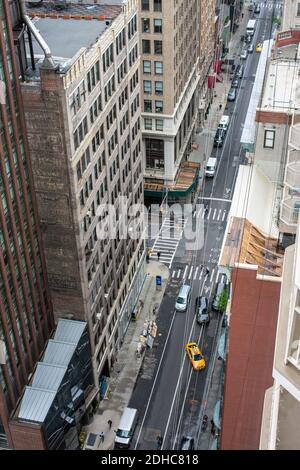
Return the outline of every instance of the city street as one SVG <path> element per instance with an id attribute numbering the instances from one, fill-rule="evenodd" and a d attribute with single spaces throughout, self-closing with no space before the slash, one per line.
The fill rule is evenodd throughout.
<path id="1" fill-rule="evenodd" d="M 204 408 L 209 387 L 207 387 L 221 326 L 221 315 L 213 311 L 209 327 L 199 327 L 196 322 L 195 313 L 195 298 L 203 294 L 211 300 L 213 295 L 216 282 L 224 275 L 218 272 L 217 265 L 225 230 L 239 164 L 244 162 L 244 156 L 241 150 L 240 140 L 250 98 L 260 54 L 255 52 L 243 62 L 245 68 L 238 92 L 236 101 L 229 103 L 226 112 L 231 118 L 224 146 L 213 150 L 212 155 L 217 157 L 218 161 L 217 171 L 213 179 L 206 180 L 198 199 L 198 204 L 208 205 L 208 209 L 205 213 L 203 207 L 198 209 L 197 216 L 204 224 L 205 239 L 203 248 L 195 252 L 186 250 L 184 240 L 176 239 L 172 246 L 168 241 L 165 245 L 156 241 L 153 247 L 161 252 L 161 261 L 166 263 L 170 269 L 170 280 L 159 313 L 157 323 L 160 334 L 157 338 L 152 351 L 146 356 L 141 373 L 130 401 L 130 406 L 139 410 L 140 416 L 132 447 L 138 449 L 155 449 L 157 436 L 163 436 L 162 449 L 178 449 L 183 436 L 193 436 L 197 449 L 197 437 L 199 430 L 199 417 Z M 257 25 L 253 40 L 254 47 L 259 41 L 270 38 L 273 30 L 272 23 L 273 3 L 262 4 L 260 15 L 256 15 Z M 206 361 L 206 369 L 194 372 L 186 356 L 185 344 L 193 340 L 198 343 Z M 175 313 L 174 307 L 179 288 L 184 282 L 192 286 L 192 294 L 189 310 L 185 313 Z M 205 270 L 208 266 L 209 272 L 206 276 Z"/>

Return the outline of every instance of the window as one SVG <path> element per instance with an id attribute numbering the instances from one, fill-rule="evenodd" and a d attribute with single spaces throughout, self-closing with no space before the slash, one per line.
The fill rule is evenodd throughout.
<path id="1" fill-rule="evenodd" d="M 297 16 L 300 16 L 300 3 L 298 3 L 297 6 Z"/>
<path id="2" fill-rule="evenodd" d="M 162 0 L 154 0 L 154 11 L 156 11 L 161 12 L 162 10 Z"/>
<path id="3" fill-rule="evenodd" d="M 148 18 L 142 18 L 142 32 L 145 33 L 150 33 L 150 19 Z"/>
<path id="4" fill-rule="evenodd" d="M 149 11 L 150 9 L 149 0 L 141 0 L 141 7 L 142 11 Z"/>
<path id="5" fill-rule="evenodd" d="M 151 61 L 145 60 L 143 62 L 143 73 L 146 74 L 150 74 L 151 72 Z"/>
<path id="6" fill-rule="evenodd" d="M 163 74 L 163 63 L 159 61 L 155 61 L 155 74 L 159 74 L 159 75 Z"/>
<path id="7" fill-rule="evenodd" d="M 155 120 L 156 124 L 156 130 L 159 131 L 163 131 L 163 119 L 157 119 Z"/>
<path id="8" fill-rule="evenodd" d="M 158 55 L 162 55 L 162 41 L 160 40 L 154 40 L 154 54 Z"/>
<path id="9" fill-rule="evenodd" d="M 160 19 L 154 19 L 154 33 L 162 33 L 162 20 Z M 150 25 L 149 28 L 150 30 Z"/>
<path id="10" fill-rule="evenodd" d="M 163 113 L 163 101 L 155 101 L 155 112 L 158 113 Z"/>
<path id="11" fill-rule="evenodd" d="M 144 54 L 150 54 L 151 52 L 151 41 L 149 40 L 144 40 L 143 38 L 142 43 L 142 49 Z"/>
<path id="12" fill-rule="evenodd" d="M 163 82 L 161 81 L 156 81 L 155 84 L 155 94 L 160 95 L 164 94 L 163 93 Z"/>
<path id="13" fill-rule="evenodd" d="M 144 112 L 147 112 L 152 113 L 152 101 L 150 100 L 144 100 Z"/>
<path id="14" fill-rule="evenodd" d="M 146 138 L 145 140 L 146 160 L 146 168 L 164 169 L 164 141 L 150 138 Z"/>
<path id="15" fill-rule="evenodd" d="M 151 94 L 152 92 L 152 85 L 150 80 L 144 80 L 144 93 L 147 94 Z"/>
<path id="16" fill-rule="evenodd" d="M 152 130 L 152 119 L 150 118 L 145 118 L 144 121 L 145 126 L 145 130 Z"/>
<path id="17" fill-rule="evenodd" d="M 269 148 L 273 149 L 274 147 L 275 135 L 275 131 L 271 130 L 265 130 L 264 139 L 264 148 Z"/>

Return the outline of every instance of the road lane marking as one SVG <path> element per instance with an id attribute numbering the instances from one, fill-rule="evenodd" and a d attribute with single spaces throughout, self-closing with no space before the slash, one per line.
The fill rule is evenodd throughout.
<path id="1" fill-rule="evenodd" d="M 194 275 L 194 280 L 196 280 L 197 274 L 199 268 L 197 265 Z"/>
<path id="2" fill-rule="evenodd" d="M 183 278 L 184 280 L 186 275 L 186 274 L 188 267 L 189 266 L 186 266 L 184 271 Z"/>
<path id="3" fill-rule="evenodd" d="M 161 449 L 163 449 L 170 422 L 176 397 L 178 390 L 179 385 L 181 381 L 181 377 L 183 370 L 187 357 L 186 353 L 183 357 L 184 357 L 178 378 L 174 394 L 173 399 L 171 406 L 170 411 L 168 418 L 167 424 L 165 428 Z M 187 342 L 188 343 L 191 341 L 192 333 L 194 329 L 196 318 L 194 315 L 194 319 L 192 324 L 191 327 L 189 338 Z M 204 284 L 203 284 L 200 292 L 200 296 L 202 295 Z M 200 332 L 200 337 L 203 330 L 204 326 L 202 326 L 202 328 Z"/>
<path id="4" fill-rule="evenodd" d="M 224 222 L 226 215 L 226 211 L 224 211 L 222 219 L 222 222 Z"/>
<path id="5" fill-rule="evenodd" d="M 191 279 L 192 274 L 193 270 L 193 266 L 192 265 L 189 273 L 188 279 Z"/>
<path id="6" fill-rule="evenodd" d="M 176 314 L 176 310 L 174 310 L 174 311 L 171 323 L 166 340 L 165 345 L 163 349 L 161 357 L 153 384 L 149 397 L 147 404 L 147 405 L 144 416 L 142 421 L 140 430 L 137 439 L 135 446 L 135 450 L 137 449 L 137 445 L 138 445 L 141 434 L 146 417 L 152 398 L 153 393 L 156 383 L 158 375 L 159 374 L 162 362 L 163 361 L 165 352 L 173 325 L 175 318 Z"/>
<path id="7" fill-rule="evenodd" d="M 232 200 L 220 198 L 206 197 L 202 197 L 198 198 L 201 199 L 213 201 L 228 202 L 232 202 Z"/>
<path id="8" fill-rule="evenodd" d="M 176 442 L 178 437 L 179 431 L 181 424 L 184 410 L 185 406 L 184 407 L 186 400 L 187 394 L 189 390 L 190 386 L 190 382 L 193 372 L 194 372 L 192 367 L 191 369 L 189 379 L 187 384 L 183 401 L 183 405 L 181 408 L 181 412 L 178 420 L 178 424 L 176 430 L 175 436 L 174 438 L 172 450 L 174 450 L 176 445 Z M 202 333 L 205 327 L 202 324 L 200 331 L 197 344 L 200 345 L 200 344 Z"/>

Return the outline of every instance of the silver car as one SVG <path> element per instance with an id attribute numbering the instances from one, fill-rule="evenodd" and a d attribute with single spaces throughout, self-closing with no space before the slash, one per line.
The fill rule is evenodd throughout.
<path id="1" fill-rule="evenodd" d="M 242 50 L 242 51 L 240 55 L 240 58 L 245 60 L 246 58 L 247 60 L 247 56 L 248 52 L 247 49 L 246 49 Z"/>
<path id="2" fill-rule="evenodd" d="M 235 101 L 236 97 L 236 88 L 231 88 L 229 91 L 227 99 L 229 101 Z"/>
<path id="3" fill-rule="evenodd" d="M 253 53 L 254 48 L 253 44 L 250 44 L 248 47 L 247 51 L 249 52 L 247 53 Z"/>

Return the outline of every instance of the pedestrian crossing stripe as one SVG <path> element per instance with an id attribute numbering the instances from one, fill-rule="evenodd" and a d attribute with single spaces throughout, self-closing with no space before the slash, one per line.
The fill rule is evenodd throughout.
<path id="1" fill-rule="evenodd" d="M 217 267 L 213 267 L 206 275 L 206 268 L 199 265 L 195 266 L 186 265 L 184 268 L 173 269 L 171 275 L 171 279 L 177 279 L 182 278 L 182 282 L 194 281 L 198 280 L 205 279 L 211 283 L 215 280 L 216 282 L 219 281 L 229 283 L 229 281 L 224 273 L 220 273 Z"/>

